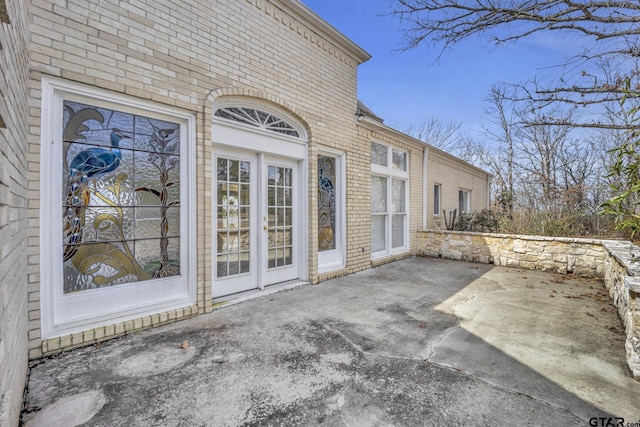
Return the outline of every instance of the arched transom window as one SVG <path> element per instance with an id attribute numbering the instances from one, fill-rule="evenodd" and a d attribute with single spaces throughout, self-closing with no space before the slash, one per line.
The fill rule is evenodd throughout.
<path id="1" fill-rule="evenodd" d="M 276 132 L 282 134 L 298 138 L 302 137 L 301 132 L 289 122 L 282 118 L 269 112 L 257 108 L 247 107 L 237 107 L 222 107 L 215 111 L 215 116 L 234 121 L 268 131 Z"/>

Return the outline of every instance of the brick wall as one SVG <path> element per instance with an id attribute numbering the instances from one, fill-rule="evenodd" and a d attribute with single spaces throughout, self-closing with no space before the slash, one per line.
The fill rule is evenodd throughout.
<path id="1" fill-rule="evenodd" d="M 28 180 L 29 171 L 26 159 L 30 149 L 27 140 L 29 130 L 28 85 L 28 43 L 29 39 L 28 2 L 0 0 L 0 231 L 0 317 L 0 426 L 18 425 L 19 416 L 27 370 L 28 306 L 37 306 L 37 301 L 27 301 L 27 271 L 30 260 L 27 256 L 28 228 L 27 210 L 29 193 Z"/>
<path id="2" fill-rule="evenodd" d="M 445 210 L 448 222 L 449 216 L 453 211 L 458 209 L 459 203 L 459 189 L 471 191 L 471 211 L 479 211 L 488 207 L 488 200 L 487 175 L 471 165 L 466 164 L 439 150 L 430 149 L 428 157 L 428 179 L 427 186 L 428 190 L 427 203 L 427 226 L 431 229 L 446 229 Z M 434 206 L 433 189 L 435 184 L 440 184 L 441 188 L 440 207 L 440 215 L 434 215 Z"/>
<path id="3" fill-rule="evenodd" d="M 211 235 L 211 181 L 212 177 L 211 118 L 216 100 L 229 95 L 256 98 L 286 110 L 306 125 L 310 137 L 308 165 L 315 165 L 318 147 L 329 147 L 344 150 L 347 161 L 347 263 L 344 274 L 368 267 L 369 223 L 362 220 L 361 212 L 369 210 L 368 187 L 369 153 L 362 151 L 356 142 L 356 67 L 369 56 L 297 12 L 299 3 L 287 0 L 217 0 L 205 2 L 178 1 L 60 0 L 32 0 L 32 22 L 31 125 L 28 160 L 31 172 L 29 185 L 34 191 L 29 204 L 29 294 L 33 303 L 29 306 L 30 326 L 29 354 L 31 358 L 108 338 L 146 326 L 142 320 L 44 341 L 39 337 L 39 309 L 40 274 L 38 241 L 40 145 L 40 82 L 43 75 L 53 76 L 183 109 L 196 114 L 197 256 L 198 305 L 180 312 L 190 315 L 211 310 L 212 251 L 216 247 Z M 317 170 L 310 166 L 308 199 L 310 208 L 316 204 Z M 317 247 L 317 224 L 312 215 L 309 222 L 309 248 Z M 313 251 L 308 261 L 310 281 L 318 281 L 317 260 Z M 166 321 L 177 320 L 181 313 L 168 313 Z"/>

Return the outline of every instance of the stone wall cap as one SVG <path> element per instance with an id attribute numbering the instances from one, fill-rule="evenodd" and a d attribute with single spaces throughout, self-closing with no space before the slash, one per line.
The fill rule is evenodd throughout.
<path id="1" fill-rule="evenodd" d="M 506 234 L 500 233 L 487 233 L 463 231 L 456 231 L 432 229 L 423 229 L 418 232 L 441 234 L 447 234 L 470 235 L 498 238 L 504 238 L 525 240 L 534 241 L 549 241 L 565 243 L 569 243 L 592 244 L 601 246 L 604 241 L 600 239 L 584 238 L 558 237 L 531 235 Z"/>
<path id="2" fill-rule="evenodd" d="M 627 288 L 631 291 L 635 293 L 640 293 L 640 277 L 630 277 L 628 276 L 623 279 Z"/>
<path id="3" fill-rule="evenodd" d="M 603 241 L 602 244 L 607 251 L 618 263 L 622 265 L 630 276 L 640 276 L 640 247 L 628 241 Z"/>

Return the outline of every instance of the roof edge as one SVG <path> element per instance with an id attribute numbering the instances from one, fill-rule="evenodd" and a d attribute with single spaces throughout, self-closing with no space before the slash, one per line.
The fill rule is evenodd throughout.
<path id="1" fill-rule="evenodd" d="M 470 163 L 432 145 L 424 141 L 420 140 L 388 126 L 378 121 L 367 116 L 363 116 L 357 123 L 362 126 L 375 131 L 383 131 L 393 135 L 396 137 L 401 138 L 416 144 L 421 145 L 441 155 L 461 163 L 470 168 L 489 177 L 493 177 L 494 175 Z"/>
<path id="2" fill-rule="evenodd" d="M 365 116 L 363 117 L 368 117 L 372 119 L 381 123 L 383 123 L 385 119 L 383 119 L 377 115 L 365 104 L 359 99 L 357 101 L 357 107 L 356 114 L 358 117 Z"/>
<path id="3" fill-rule="evenodd" d="M 302 2 L 301 0 L 267 0 L 273 3 L 279 3 L 293 14 L 298 16 L 310 24 L 320 33 L 325 35 L 348 53 L 352 55 L 360 65 L 373 57 L 366 51 L 330 24 Z"/>

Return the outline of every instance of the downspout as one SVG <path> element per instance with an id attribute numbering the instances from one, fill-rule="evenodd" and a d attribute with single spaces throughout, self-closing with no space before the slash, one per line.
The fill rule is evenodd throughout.
<path id="1" fill-rule="evenodd" d="M 427 178 L 428 166 L 428 160 L 429 150 L 426 145 L 423 150 L 423 216 L 423 223 L 422 228 L 427 230 L 428 224 L 427 218 L 428 202 L 428 182 Z"/>

